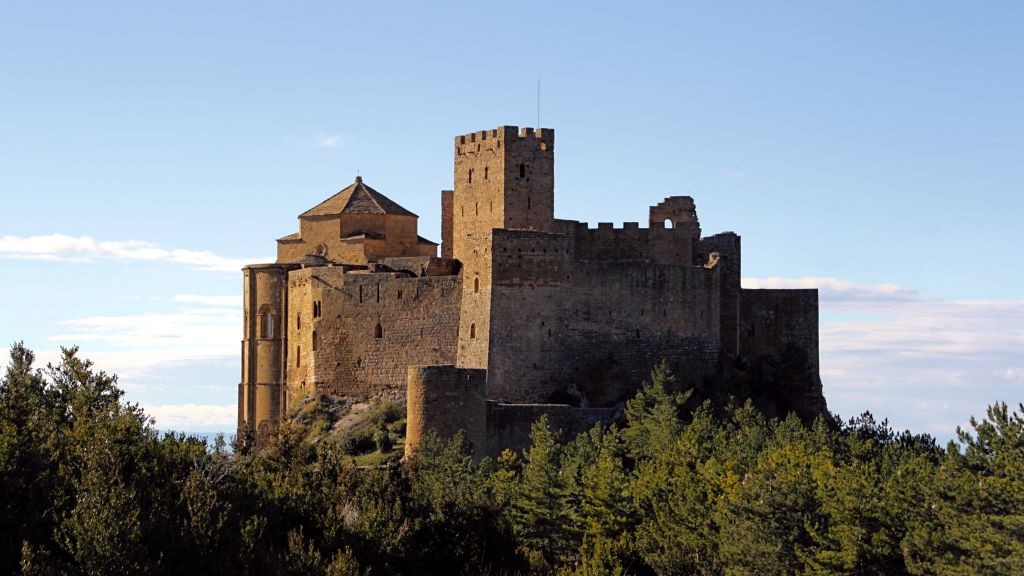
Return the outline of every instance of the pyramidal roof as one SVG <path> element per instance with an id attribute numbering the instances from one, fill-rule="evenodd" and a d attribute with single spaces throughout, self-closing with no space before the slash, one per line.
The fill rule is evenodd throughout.
<path id="1" fill-rule="evenodd" d="M 335 215 L 344 213 L 363 214 L 383 214 L 407 216 L 417 216 L 372 188 L 364 184 L 361 177 L 357 176 L 355 182 L 314 207 L 301 214 L 300 217 L 313 216 Z"/>

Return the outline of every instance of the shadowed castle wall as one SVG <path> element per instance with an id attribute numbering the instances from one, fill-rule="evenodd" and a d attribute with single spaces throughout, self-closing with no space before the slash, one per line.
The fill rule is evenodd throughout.
<path id="1" fill-rule="evenodd" d="M 818 374 L 818 293 L 816 289 L 743 289 L 741 299 L 740 334 L 740 354 L 750 359 L 766 355 L 778 355 L 787 344 L 794 346 L 805 353 L 813 373 Z"/>
<path id="2" fill-rule="evenodd" d="M 413 366 L 407 368 L 407 400 L 406 455 L 414 454 L 426 435 L 431 432 L 436 433 L 442 441 L 449 439 L 462 429 L 473 448 L 475 456 L 479 458 L 487 453 L 487 413 L 485 401 L 485 389 L 486 371 L 477 369 L 461 369 L 451 365 Z"/>
<path id="3" fill-rule="evenodd" d="M 514 402 L 576 402 L 597 407 L 628 398 L 657 362 L 667 358 L 680 373 L 698 378 L 716 370 L 718 358 L 718 333 L 719 271 L 683 264 L 658 264 L 639 259 L 619 261 L 576 260 L 571 236 L 527 231 L 495 230 L 493 234 L 493 286 L 491 296 L 491 329 L 488 356 L 488 398 Z"/>
<path id="4" fill-rule="evenodd" d="M 518 452 L 527 450 L 531 445 L 530 434 L 533 424 L 543 416 L 547 416 L 549 428 L 562 439 L 567 441 L 599 424 L 609 425 L 622 415 L 622 408 L 586 408 L 553 404 L 511 404 L 488 401 L 486 407 L 487 455 L 495 459 L 506 449 Z"/>

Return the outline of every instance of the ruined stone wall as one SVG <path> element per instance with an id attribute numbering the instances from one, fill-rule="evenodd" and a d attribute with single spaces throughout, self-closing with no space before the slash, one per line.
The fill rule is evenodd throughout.
<path id="1" fill-rule="evenodd" d="M 580 223 L 575 232 L 576 259 L 587 261 L 610 261 L 643 260 L 659 264 L 694 265 L 694 246 L 695 238 L 690 230 L 684 227 L 666 228 L 663 221 L 652 222 L 651 228 L 640 228 L 637 222 L 625 222 L 622 228 L 614 228 L 611 223 L 599 223 L 597 228 L 591 230 L 586 223 Z"/>
<path id="2" fill-rule="evenodd" d="M 731 231 L 700 239 L 698 251 L 699 264 L 706 266 L 714 265 L 720 272 L 721 279 L 720 314 L 720 332 L 723 351 L 730 356 L 736 356 L 739 351 L 739 336 L 741 285 L 741 237 Z M 708 260 L 714 258 L 711 253 L 717 253 L 717 261 L 713 263 Z"/>
<path id="3" fill-rule="evenodd" d="M 453 258 L 453 230 L 454 190 L 442 190 L 441 195 L 441 258 Z"/>
<path id="4" fill-rule="evenodd" d="M 531 444 L 530 431 L 533 424 L 543 416 L 547 416 L 549 427 L 567 441 L 589 430 L 599 423 L 608 425 L 621 416 L 621 408 L 582 408 L 565 405 L 543 404 L 511 404 L 488 401 L 486 408 L 487 455 L 496 459 L 504 449 L 520 452 L 528 449 Z"/>
<path id="5" fill-rule="evenodd" d="M 316 267 L 294 272 L 289 277 L 289 299 L 294 310 L 302 310 L 303 322 L 300 329 L 295 321 L 296 338 L 292 344 L 293 352 L 302 354 L 288 367 L 289 391 L 298 395 L 303 389 L 341 395 L 370 396 L 384 392 L 398 395 L 404 393 L 407 366 L 414 364 L 454 364 L 462 280 L 459 276 L 413 277 L 391 273 L 346 273 L 339 267 Z M 304 322 L 307 312 L 311 321 Z"/>
<path id="6" fill-rule="evenodd" d="M 485 400 L 485 389 L 486 371 L 477 369 L 461 369 L 451 365 L 434 365 L 430 366 L 409 366 L 407 370 L 408 391 L 407 395 L 406 456 L 413 455 L 428 433 L 434 432 L 444 441 L 462 430 L 478 458 L 487 453 L 487 412 Z"/>

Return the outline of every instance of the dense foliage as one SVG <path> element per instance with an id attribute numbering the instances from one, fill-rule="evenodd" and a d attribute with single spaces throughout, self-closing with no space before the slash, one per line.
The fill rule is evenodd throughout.
<path id="1" fill-rule="evenodd" d="M 944 449 L 928 437 L 895 432 L 866 414 L 839 427 L 821 418 L 808 426 L 795 417 L 768 419 L 750 405 L 703 406 L 684 414 L 687 395 L 662 366 L 628 405 L 622 427 L 596 428 L 574 439 L 564 440 L 542 420 L 534 425 L 532 447 L 521 456 L 507 452 L 497 461 L 473 462 L 463 441 L 428 441 L 418 458 L 397 467 L 356 468 L 339 443 L 309 443 L 301 430 L 286 426 L 270 444 L 255 454 L 242 441 L 233 453 L 221 441 L 209 448 L 197 439 L 174 435 L 160 437 L 140 408 L 124 402 L 115 380 L 78 357 L 76 349 L 65 350 L 59 364 L 36 370 L 30 350 L 16 344 L 0 387 L 0 573 L 51 574 L 579 574 L 1024 574 L 1024 418 L 1001 403 Z"/>

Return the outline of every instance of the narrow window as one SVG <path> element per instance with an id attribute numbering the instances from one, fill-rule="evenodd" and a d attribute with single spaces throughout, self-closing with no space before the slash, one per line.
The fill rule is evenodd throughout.
<path id="1" fill-rule="evenodd" d="M 638 328 L 636 331 L 636 338 L 640 338 L 640 331 Z"/>
<path id="2" fill-rule="evenodd" d="M 521 163 L 519 165 L 519 175 L 520 179 L 525 177 L 525 164 Z"/>
<path id="3" fill-rule="evenodd" d="M 463 205 L 459 208 L 461 208 L 461 216 L 463 216 L 464 218 L 465 212 L 465 206 Z"/>
<path id="4" fill-rule="evenodd" d="M 468 174 L 468 183 L 472 183 L 473 179 L 473 169 L 469 169 Z"/>
<path id="5" fill-rule="evenodd" d="M 379 339 L 383 338 L 383 333 L 381 324 L 377 323 L 374 330 L 374 338 Z"/>
<path id="6" fill-rule="evenodd" d="M 485 166 L 484 179 L 487 180 L 488 180 L 489 174 L 489 167 Z"/>
<path id="7" fill-rule="evenodd" d="M 316 331 L 312 331 L 312 350 L 315 351 L 318 349 L 318 335 Z"/>
<path id="8" fill-rule="evenodd" d="M 470 339 L 472 340 L 476 338 L 476 334 L 475 323 L 472 323 L 470 327 Z"/>
<path id="9" fill-rule="evenodd" d="M 397 299 L 401 300 L 403 296 L 403 291 L 401 290 L 397 290 Z"/>
<path id="10" fill-rule="evenodd" d="M 491 213 L 493 214 L 493 201 L 490 201 L 489 208 Z"/>
<path id="11" fill-rule="evenodd" d="M 475 203 L 475 214 L 478 215 L 479 215 L 479 207 L 478 203 Z"/>
<path id="12" fill-rule="evenodd" d="M 301 329 L 301 314 L 297 314 L 296 317 L 296 325 L 297 329 Z"/>
<path id="13" fill-rule="evenodd" d="M 300 367 L 301 365 L 301 347 L 297 346 L 296 349 L 296 367 Z"/>
<path id="14" fill-rule="evenodd" d="M 528 196 L 527 201 L 528 199 L 527 206 L 528 210 L 530 210 L 532 206 L 532 200 L 530 196 Z"/>
<path id="15" fill-rule="evenodd" d="M 474 278 L 474 293 L 478 293 L 479 291 L 479 278 Z"/>
<path id="16" fill-rule="evenodd" d="M 380 284 L 376 285 L 376 300 L 379 304 L 380 301 Z"/>

